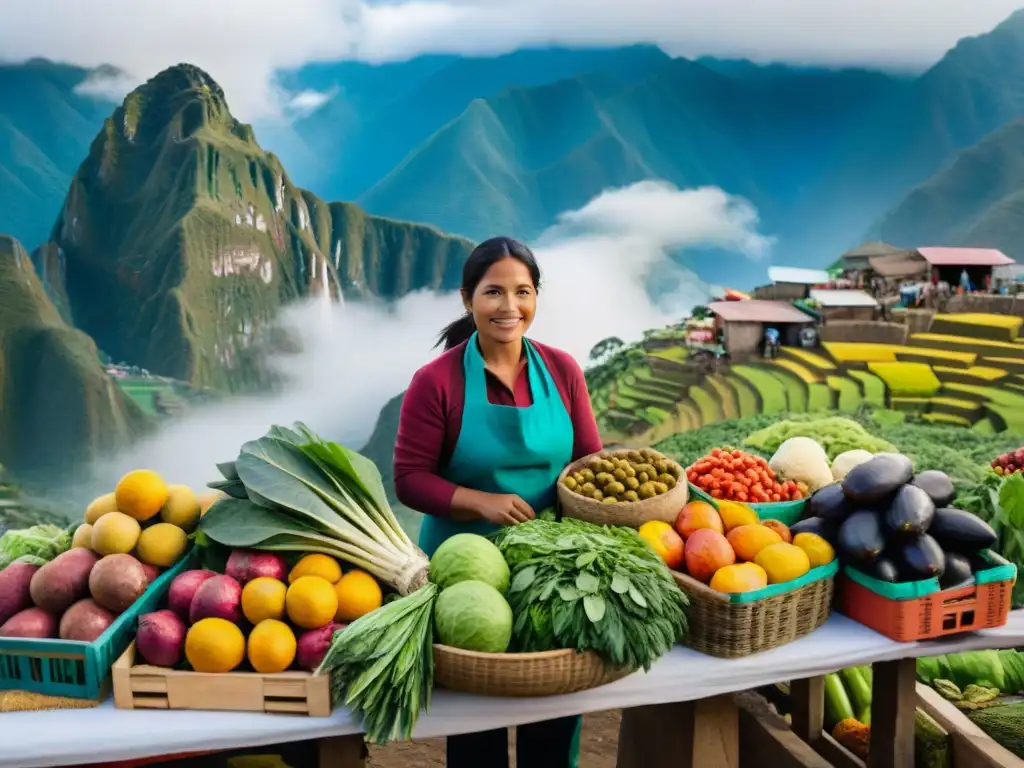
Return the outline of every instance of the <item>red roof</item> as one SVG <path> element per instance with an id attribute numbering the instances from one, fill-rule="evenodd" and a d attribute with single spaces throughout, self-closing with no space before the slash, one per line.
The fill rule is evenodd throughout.
<path id="1" fill-rule="evenodd" d="M 788 303 L 777 301 L 751 299 L 742 301 L 720 301 L 712 302 L 707 305 L 710 311 L 728 322 L 751 322 L 775 324 L 794 323 L 810 323 L 814 320 L 808 315 Z"/>
<path id="2" fill-rule="evenodd" d="M 918 253 L 931 265 L 936 266 L 1001 266 L 1015 263 L 998 249 L 984 248 L 935 247 L 924 247 L 918 249 Z"/>

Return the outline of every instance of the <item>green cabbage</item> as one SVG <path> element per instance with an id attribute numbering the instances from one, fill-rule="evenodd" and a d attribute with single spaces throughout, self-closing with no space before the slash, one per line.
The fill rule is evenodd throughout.
<path id="1" fill-rule="evenodd" d="M 15 561 L 23 562 L 34 565 L 43 565 L 70 548 L 72 536 L 71 532 L 51 524 L 39 524 L 26 529 L 9 530 L 0 535 L 0 570 Z"/>
<path id="2" fill-rule="evenodd" d="M 510 576 L 509 567 L 497 546 L 485 537 L 467 533 L 461 533 L 448 538 L 438 547 L 430 561 L 430 579 L 443 590 L 461 582 L 471 580 L 484 582 L 503 594 L 508 591 Z"/>
<path id="3" fill-rule="evenodd" d="M 438 597 L 435 605 L 434 618 L 439 641 L 443 644 L 466 650 L 493 653 L 502 653 L 506 651 L 511 639 L 513 617 L 511 608 L 502 595 L 492 586 L 483 582 L 469 580 L 460 582 L 443 590 Z"/>

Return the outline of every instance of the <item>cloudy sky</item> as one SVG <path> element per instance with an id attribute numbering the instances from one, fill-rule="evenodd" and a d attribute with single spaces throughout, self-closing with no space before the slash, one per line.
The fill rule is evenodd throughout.
<path id="1" fill-rule="evenodd" d="M 139 81 L 174 63 L 188 61 L 204 68 L 224 86 L 234 111 L 250 121 L 278 110 L 286 97 L 272 87 L 273 71 L 309 62 L 353 58 L 374 61 L 403 59 L 424 52 L 449 52 L 479 55 L 506 52 L 526 45 L 658 43 L 672 54 L 735 56 L 806 63 L 922 67 L 935 61 L 961 37 L 986 32 L 1023 4 L 1022 0 L 949 0 L 723 0 L 389 0 L 176 0 L 172 3 L 131 0 L 0 0 L 0 58 L 8 60 L 39 56 L 85 65 L 114 64 Z"/>

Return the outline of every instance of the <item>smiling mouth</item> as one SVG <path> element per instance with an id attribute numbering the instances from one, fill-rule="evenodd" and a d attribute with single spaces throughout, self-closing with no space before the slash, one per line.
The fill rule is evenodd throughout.
<path id="1" fill-rule="evenodd" d="M 513 327 L 521 322 L 522 318 L 496 318 L 489 321 L 501 327 Z"/>

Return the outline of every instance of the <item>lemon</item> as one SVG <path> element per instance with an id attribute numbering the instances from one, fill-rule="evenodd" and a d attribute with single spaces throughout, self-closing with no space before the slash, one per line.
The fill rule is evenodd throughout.
<path id="1" fill-rule="evenodd" d="M 298 579 L 305 576 L 318 576 L 325 579 L 332 584 L 337 583 L 342 575 L 342 570 L 338 561 L 327 555 L 319 553 L 313 553 L 303 557 L 297 562 L 288 575 L 289 584 L 293 583 Z"/>
<path id="2" fill-rule="evenodd" d="M 220 618 L 204 618 L 195 623 L 187 632 L 185 644 L 185 655 L 189 663 L 196 672 L 209 673 L 218 673 L 229 672 L 241 664 L 245 656 L 246 642 L 242 631 L 230 621 Z"/>
<path id="3" fill-rule="evenodd" d="M 169 523 L 157 523 L 142 530 L 137 543 L 137 556 L 143 563 L 164 568 L 169 567 L 178 561 L 184 554 L 188 545 L 187 535 L 182 529 Z"/>
<path id="4" fill-rule="evenodd" d="M 818 534 L 807 532 L 796 534 L 792 543 L 804 551 L 808 556 L 811 568 L 822 566 L 832 562 L 835 556 L 834 550 L 830 543 Z"/>
<path id="5" fill-rule="evenodd" d="M 764 547 L 756 556 L 754 562 L 763 568 L 767 575 L 769 584 L 783 583 L 794 580 L 807 573 L 810 569 L 810 562 L 808 556 L 804 550 L 793 544 L 781 542 Z"/>
<path id="6" fill-rule="evenodd" d="M 140 537 L 141 528 L 137 520 L 121 512 L 111 512 L 100 517 L 92 527 L 91 549 L 99 555 L 122 554 L 130 553 L 135 547 Z"/>
<path id="7" fill-rule="evenodd" d="M 92 526 L 88 523 L 82 523 L 75 531 L 72 539 L 71 548 L 79 548 L 92 549 Z"/>
<path id="8" fill-rule="evenodd" d="M 118 510 L 141 522 L 149 519 L 158 514 L 168 498 L 168 488 L 163 479 L 153 470 L 135 470 L 125 475 L 118 483 L 114 493 Z"/>
<path id="9" fill-rule="evenodd" d="M 286 610 L 288 617 L 292 623 L 304 629 L 315 629 L 323 626 L 334 620 L 338 607 L 338 599 L 333 586 L 329 581 L 319 576 L 300 576 L 288 587 L 286 595 Z"/>
<path id="10" fill-rule="evenodd" d="M 351 570 L 338 581 L 334 588 L 338 603 L 335 619 L 340 622 L 351 622 L 380 607 L 383 601 L 383 597 L 381 588 L 373 576 L 363 571 L 357 570 Z"/>
<path id="11" fill-rule="evenodd" d="M 285 614 L 285 607 L 287 588 L 284 583 L 276 579 L 268 577 L 258 577 L 245 584 L 242 591 L 241 604 L 243 613 L 248 621 L 254 625 L 268 619 L 281 619 Z"/>
<path id="12" fill-rule="evenodd" d="M 117 511 L 116 497 L 114 493 L 109 493 L 94 499 L 87 507 L 84 514 L 84 520 L 86 523 L 93 524 L 102 516 L 107 513 Z"/>
<path id="13" fill-rule="evenodd" d="M 297 642 L 292 630 L 284 622 L 274 619 L 265 619 L 257 624 L 249 635 L 247 647 L 247 658 L 255 671 L 266 674 L 282 672 L 290 667 L 296 656 Z"/>
<path id="14" fill-rule="evenodd" d="M 200 504 L 196 494 L 188 486 L 180 485 L 170 485 L 168 489 L 167 499 L 160 511 L 160 517 L 163 521 L 177 526 L 186 531 L 191 530 L 199 520 L 201 511 Z"/>

